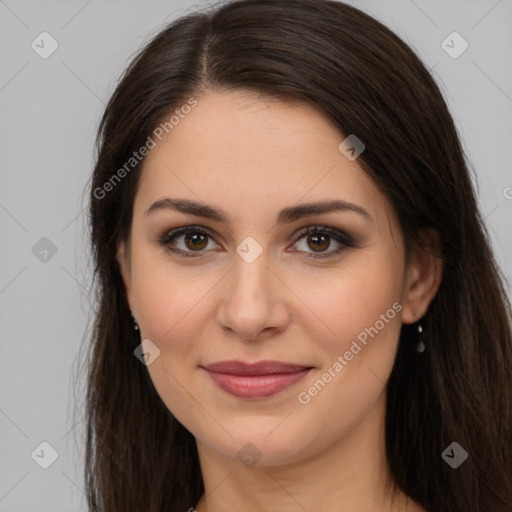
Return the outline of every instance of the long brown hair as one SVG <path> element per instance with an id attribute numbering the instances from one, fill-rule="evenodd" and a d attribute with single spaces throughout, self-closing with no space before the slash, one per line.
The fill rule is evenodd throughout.
<path id="1" fill-rule="evenodd" d="M 422 246 L 421 230 L 431 228 L 439 232 L 444 269 L 442 283 L 422 322 L 427 338 L 427 349 L 422 355 L 414 351 L 415 325 L 403 325 L 396 360 L 387 388 L 386 441 L 388 463 L 395 484 L 429 512 L 512 511 L 512 358 L 511 309 L 477 204 L 469 171 L 454 124 L 437 84 L 413 51 L 384 25 L 352 6 L 330 0 L 238 0 L 178 19 L 154 37 L 130 63 L 107 105 L 98 130 L 96 163 L 90 190 L 91 238 L 98 300 L 89 349 L 86 402 L 86 491 L 90 511 L 154 512 L 185 511 L 196 504 L 204 490 L 194 437 L 172 416 L 158 395 L 143 364 L 133 354 L 141 339 L 134 329 L 116 257 L 117 244 L 130 235 L 132 208 L 144 159 L 123 173 L 117 173 L 163 120 L 192 97 L 199 98 L 207 90 L 247 89 L 284 100 L 300 100 L 318 108 L 345 134 L 355 134 L 367 147 L 357 161 L 395 207 L 408 248 Z M 440 454 L 455 441 L 470 455 L 456 470 L 449 466 Z"/>

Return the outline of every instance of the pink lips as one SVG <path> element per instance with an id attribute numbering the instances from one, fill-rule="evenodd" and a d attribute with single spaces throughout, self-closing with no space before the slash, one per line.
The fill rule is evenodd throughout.
<path id="1" fill-rule="evenodd" d="M 239 398 L 264 398 L 275 394 L 296 383 L 308 373 L 311 367 L 275 361 L 261 361 L 257 363 L 246 363 L 234 360 L 219 362 L 203 367 L 218 387 Z"/>

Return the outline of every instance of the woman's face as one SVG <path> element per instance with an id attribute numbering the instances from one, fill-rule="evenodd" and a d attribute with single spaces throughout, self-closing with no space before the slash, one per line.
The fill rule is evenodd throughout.
<path id="1" fill-rule="evenodd" d="M 147 367 L 154 386 L 168 409 L 204 446 L 218 454 L 269 465 L 289 463 L 318 453 L 343 439 L 365 422 L 383 420 L 385 385 L 392 368 L 402 322 L 413 323 L 424 310 L 407 293 L 415 272 L 405 265 L 403 240 L 397 219 L 385 197 L 354 160 L 350 160 L 338 148 L 344 138 L 327 119 L 310 106 L 262 99 L 253 92 L 208 92 L 147 156 L 134 203 L 131 239 L 118 252 L 129 302 L 138 323 L 145 350 L 152 354 Z M 338 201 L 350 206 L 327 212 L 307 205 Z M 225 361 L 247 362 L 242 368 L 231 363 L 210 372 L 204 368 Z M 181 233 L 171 239 L 170 231 L 196 225 L 189 235 Z M 189 212 L 179 211 L 171 201 L 187 201 Z M 264 361 L 280 362 L 286 365 L 268 364 L 254 368 L 250 364 Z M 311 234 L 303 231 L 316 226 Z"/>

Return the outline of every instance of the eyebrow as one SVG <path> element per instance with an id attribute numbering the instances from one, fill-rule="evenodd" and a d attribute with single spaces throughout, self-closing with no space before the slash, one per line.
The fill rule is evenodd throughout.
<path id="1" fill-rule="evenodd" d="M 290 223 L 305 217 L 334 212 L 354 212 L 359 214 L 374 223 L 374 218 L 363 207 L 344 200 L 336 199 L 302 204 L 285 208 L 280 211 L 277 216 L 276 224 Z M 164 198 L 153 203 L 145 212 L 146 216 L 154 212 L 167 209 L 206 218 L 224 223 L 229 225 L 229 216 L 225 211 L 193 200 L 186 199 Z"/>

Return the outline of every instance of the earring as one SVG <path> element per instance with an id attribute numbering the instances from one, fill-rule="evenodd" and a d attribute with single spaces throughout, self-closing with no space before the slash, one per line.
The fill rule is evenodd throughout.
<path id="1" fill-rule="evenodd" d="M 422 353 L 425 351 L 426 347 L 424 340 L 425 340 L 425 335 L 423 331 L 423 329 L 420 323 L 418 323 L 417 334 L 418 332 L 417 338 L 417 342 L 415 348 L 415 349 L 418 353 Z"/>
<path id="2" fill-rule="evenodd" d="M 139 327 L 133 315 L 133 311 L 130 307 L 131 315 L 132 313 L 133 326 L 134 330 L 139 330 Z"/>

